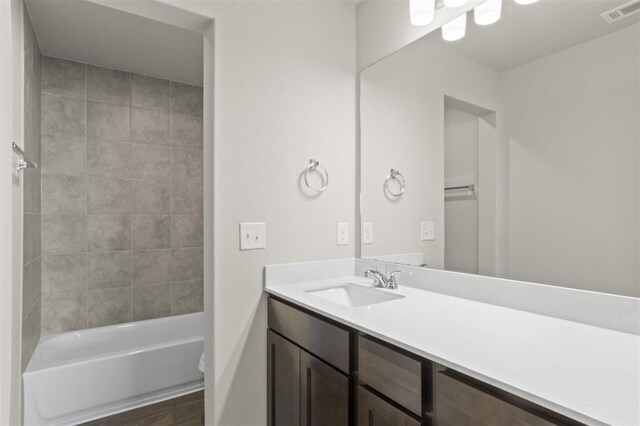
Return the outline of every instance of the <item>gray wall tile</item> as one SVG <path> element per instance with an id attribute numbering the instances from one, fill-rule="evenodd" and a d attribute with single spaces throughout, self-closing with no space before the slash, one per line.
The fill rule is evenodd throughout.
<path id="1" fill-rule="evenodd" d="M 131 113 L 131 139 L 133 142 L 162 145 L 169 145 L 170 125 L 169 113 L 163 111 L 159 111 L 137 108 L 132 108 Z"/>
<path id="2" fill-rule="evenodd" d="M 158 285 L 147 285 L 134 287 L 132 291 L 133 319 L 135 321 L 157 318 L 171 315 L 171 284 L 160 284 Z"/>
<path id="3" fill-rule="evenodd" d="M 54 95 L 43 94 L 42 99 L 42 135 L 57 136 L 84 137 L 86 133 L 85 118 L 85 101 Z"/>
<path id="4" fill-rule="evenodd" d="M 129 250 L 131 245 L 131 230 L 130 215 L 89 215 L 87 223 L 87 243 L 89 252 L 108 251 Z"/>
<path id="5" fill-rule="evenodd" d="M 51 94 L 67 96 L 84 100 L 86 96 L 86 65 L 67 60 L 45 56 L 42 59 L 42 92 Z"/>
<path id="6" fill-rule="evenodd" d="M 130 176 L 134 178 L 157 179 L 170 179 L 170 147 L 143 144 L 131 143 L 130 166 Z"/>
<path id="7" fill-rule="evenodd" d="M 172 293 L 172 315 L 177 315 L 195 312 L 199 312 L 203 310 L 203 295 L 204 291 L 203 286 L 203 281 L 188 281 L 186 282 L 173 282 L 171 291 Z"/>
<path id="8" fill-rule="evenodd" d="M 187 183 L 179 181 L 172 181 L 171 198 L 171 214 L 192 214 L 203 215 L 203 185 L 196 183 Z"/>
<path id="9" fill-rule="evenodd" d="M 147 249 L 154 249 L 169 248 L 170 244 L 170 220 L 169 215 L 132 215 L 131 223 L 132 247 L 134 250 Z"/>
<path id="10" fill-rule="evenodd" d="M 23 211 L 27 213 L 41 214 L 41 172 L 39 168 L 30 168 L 28 169 L 24 169 L 23 204 Z"/>
<path id="11" fill-rule="evenodd" d="M 87 204 L 87 191 L 86 178 L 79 176 L 66 176 L 46 175 L 42 177 L 42 213 L 50 215 L 82 215 L 86 214 Z"/>
<path id="12" fill-rule="evenodd" d="M 116 104 L 130 105 L 130 73 L 123 71 L 87 65 L 87 98 L 91 100 Z"/>
<path id="13" fill-rule="evenodd" d="M 86 251 L 86 216 L 42 215 L 42 230 L 41 234 L 42 240 L 42 253 L 53 254 L 62 254 L 77 253 Z"/>
<path id="14" fill-rule="evenodd" d="M 146 108 L 163 111 L 169 111 L 169 81 L 156 78 L 136 74 L 132 74 L 131 80 L 132 96 L 132 106 Z"/>
<path id="15" fill-rule="evenodd" d="M 203 116 L 203 91 L 201 87 L 184 84 L 183 83 L 171 82 L 171 111 L 176 113 L 198 116 Z"/>
<path id="16" fill-rule="evenodd" d="M 41 165 L 43 174 L 56 175 L 82 176 L 86 175 L 86 170 L 87 144 L 85 138 L 77 138 L 62 136 L 42 136 L 42 144 Z"/>
<path id="17" fill-rule="evenodd" d="M 35 302 L 36 302 L 40 299 L 41 291 L 41 258 L 37 257 L 23 267 L 23 296 L 22 300 L 23 306 L 23 316 L 31 310 Z"/>
<path id="18" fill-rule="evenodd" d="M 172 281 L 180 281 L 201 280 L 203 277 L 203 248 L 183 248 L 181 249 L 172 249 L 172 258 L 171 262 L 172 274 Z"/>
<path id="19" fill-rule="evenodd" d="M 176 146 L 182 146 L 201 149 L 203 148 L 203 121 L 201 117 L 189 116 L 171 112 L 171 145 Z"/>
<path id="20" fill-rule="evenodd" d="M 43 297 L 55 294 L 67 292 L 82 291 L 87 290 L 87 256 L 83 253 L 79 254 L 61 255 L 46 255 L 42 257 L 42 293 Z"/>
<path id="21" fill-rule="evenodd" d="M 78 292 L 66 293 L 48 296 L 42 299 L 42 330 L 43 334 L 48 334 L 83 329 L 87 327 L 87 292 Z"/>
<path id="22" fill-rule="evenodd" d="M 163 250 L 132 251 L 132 285 L 162 283 L 167 283 L 171 281 L 171 250 L 167 249 Z"/>
<path id="23" fill-rule="evenodd" d="M 26 264 L 38 256 L 41 252 L 41 215 L 26 213 L 23 216 L 23 264 Z"/>
<path id="24" fill-rule="evenodd" d="M 88 183 L 88 214 L 120 214 L 129 213 L 131 209 L 131 193 L 132 181 L 124 179 L 90 177 Z"/>
<path id="25" fill-rule="evenodd" d="M 129 171 L 131 159 L 131 143 L 108 142 L 93 140 L 87 141 L 87 150 L 88 174 L 92 176 L 115 177 L 121 177 L 119 178 L 129 177 L 130 173 Z"/>
<path id="26" fill-rule="evenodd" d="M 171 150 L 171 178 L 176 180 L 188 182 L 203 183 L 203 155 L 202 150 L 197 149 L 173 147 Z"/>
<path id="27" fill-rule="evenodd" d="M 169 213 L 170 209 L 170 186 L 168 181 L 150 180 L 132 180 L 132 213 Z"/>
<path id="28" fill-rule="evenodd" d="M 90 253 L 88 256 L 88 289 L 98 289 L 118 287 L 131 286 L 131 251 L 118 251 L 120 252 Z"/>
<path id="29" fill-rule="evenodd" d="M 132 321 L 131 301 L 132 297 L 131 287 L 123 287 L 121 288 L 114 288 L 98 290 L 89 290 L 87 304 L 89 314 L 88 321 L 88 327 L 98 327 Z"/>
<path id="30" fill-rule="evenodd" d="M 98 140 L 121 141 L 130 141 L 130 108 L 125 106 L 94 102 L 87 102 L 87 134 L 89 138 Z"/>
<path id="31" fill-rule="evenodd" d="M 203 247 L 203 216 L 199 215 L 175 215 L 171 215 L 171 248 L 196 247 Z"/>

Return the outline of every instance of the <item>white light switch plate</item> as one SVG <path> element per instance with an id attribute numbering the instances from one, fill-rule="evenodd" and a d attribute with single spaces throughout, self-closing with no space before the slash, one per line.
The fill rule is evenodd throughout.
<path id="1" fill-rule="evenodd" d="M 421 240 L 426 241 L 431 241 L 435 240 L 435 222 L 431 221 L 425 221 L 421 222 Z"/>
<path id="2" fill-rule="evenodd" d="M 374 240 L 373 227 L 374 224 L 371 222 L 366 222 L 362 223 L 362 232 L 361 239 L 362 244 L 373 244 Z"/>
<path id="3" fill-rule="evenodd" d="M 258 223 L 240 223 L 240 250 L 262 249 L 266 248 L 266 224 L 262 222 Z"/>
<path id="4" fill-rule="evenodd" d="M 336 244 L 339 246 L 348 245 L 349 241 L 349 225 L 346 221 L 341 223 L 337 223 L 337 229 Z"/>

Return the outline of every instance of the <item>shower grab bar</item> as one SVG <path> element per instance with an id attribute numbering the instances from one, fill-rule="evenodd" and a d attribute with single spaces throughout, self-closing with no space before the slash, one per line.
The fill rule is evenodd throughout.
<path id="1" fill-rule="evenodd" d="M 23 150 L 14 142 L 12 142 L 12 148 L 13 152 L 17 154 L 20 158 L 18 162 L 17 170 L 20 170 L 28 168 L 36 168 L 38 167 L 37 163 L 33 162 L 28 158 Z"/>
<path id="2" fill-rule="evenodd" d="M 456 190 L 466 189 L 466 190 L 474 192 L 473 191 L 475 190 L 475 186 L 474 184 L 470 184 L 468 185 L 459 186 L 451 187 L 445 187 L 445 191 Z"/>

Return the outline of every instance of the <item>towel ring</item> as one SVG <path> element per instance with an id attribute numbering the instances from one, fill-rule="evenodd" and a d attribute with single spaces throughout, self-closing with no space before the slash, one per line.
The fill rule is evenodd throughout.
<path id="1" fill-rule="evenodd" d="M 385 180 L 384 187 L 388 193 L 394 197 L 400 197 L 405 191 L 406 187 L 405 180 L 402 174 L 397 170 L 391 169 L 389 174 Z M 389 183 L 391 180 L 395 180 L 400 183 L 400 191 L 396 193 L 392 192 L 389 187 Z"/>
<path id="2" fill-rule="evenodd" d="M 306 186 L 310 189 L 318 193 L 322 193 L 327 188 L 329 181 L 329 176 L 326 167 L 317 161 L 310 158 L 309 164 L 306 168 L 304 174 L 304 181 Z M 319 169 L 322 170 L 318 173 L 325 176 L 323 178 L 323 185 L 321 188 L 317 188 L 311 185 L 308 180 L 308 174 Z"/>

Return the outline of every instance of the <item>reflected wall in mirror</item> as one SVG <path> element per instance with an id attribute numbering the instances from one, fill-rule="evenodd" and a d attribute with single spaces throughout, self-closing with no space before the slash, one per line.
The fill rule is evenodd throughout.
<path id="1" fill-rule="evenodd" d="M 469 13 L 466 38 L 456 42 L 443 41 L 440 31 L 433 32 L 361 72 L 360 124 L 361 257 L 383 260 L 638 297 L 640 285 L 640 13 L 609 24 L 599 14 L 623 4 L 625 0 L 542 0 L 526 7 L 504 0 L 501 20 L 490 26 L 478 27 Z M 391 168 L 402 172 L 407 188 L 401 196 L 392 196 L 384 185 Z M 396 193 L 399 185 L 395 179 L 390 184 Z"/>

